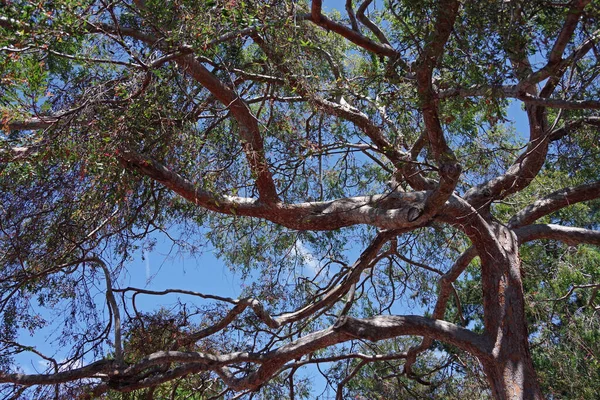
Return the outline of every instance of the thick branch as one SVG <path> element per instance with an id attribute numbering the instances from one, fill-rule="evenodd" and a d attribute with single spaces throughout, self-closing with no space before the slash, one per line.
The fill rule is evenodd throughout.
<path id="1" fill-rule="evenodd" d="M 260 200 L 269 203 L 277 202 L 278 197 L 274 182 L 266 158 L 262 138 L 257 120 L 243 100 L 232 90 L 224 84 L 191 55 L 179 58 L 178 63 L 182 69 L 203 86 L 210 91 L 212 95 L 229 108 L 233 116 L 239 124 L 239 131 L 242 141 L 242 145 L 252 171 L 256 176 L 257 187 L 260 195 Z"/>
<path id="2" fill-rule="evenodd" d="M 380 30 L 378 26 L 371 21 L 365 14 L 366 10 L 372 2 L 374 0 L 364 0 L 360 6 L 358 7 L 356 15 L 361 23 L 363 23 L 378 39 L 382 43 L 387 46 L 391 47 L 390 43 L 387 39 L 384 33 Z"/>
<path id="3" fill-rule="evenodd" d="M 225 214 L 262 218 L 293 229 L 304 230 L 332 230 L 358 224 L 367 224 L 386 229 L 400 229 L 418 226 L 425 222 L 420 219 L 428 192 L 397 193 L 347 198 L 324 202 L 313 202 L 290 204 L 279 203 L 271 205 L 262 203 L 254 199 L 220 195 L 197 188 L 190 181 L 155 161 L 130 151 L 120 152 L 119 158 L 126 168 L 137 171 L 162 184 L 189 201 L 209 210 Z"/>
<path id="4" fill-rule="evenodd" d="M 419 96 L 421 110 L 429 144 L 439 167 L 440 183 L 426 203 L 426 213 L 434 213 L 448 200 L 458 182 L 461 172 L 461 168 L 453 152 L 446 142 L 439 117 L 439 108 L 432 82 L 433 70 L 438 64 L 450 35 L 457 17 L 460 4 L 457 0 L 448 0 L 439 3 L 434 27 L 426 45 L 416 62 L 417 91 Z"/>
<path id="5" fill-rule="evenodd" d="M 416 73 L 418 90 L 423 117 L 429 140 L 430 145 L 436 159 L 441 164 L 448 162 L 456 163 L 456 160 L 444 137 L 439 118 L 437 100 L 432 85 L 432 80 L 433 70 L 438 64 L 455 22 L 459 10 L 460 2 L 453 0 L 447 0 L 439 3 L 434 27 L 426 45 L 416 62 Z"/>
<path id="6" fill-rule="evenodd" d="M 508 225 L 511 228 L 516 228 L 531 224 L 541 217 L 552 213 L 570 205 L 584 201 L 595 199 L 600 197 L 600 181 L 594 183 L 560 189 L 536 201 L 517 213 L 509 220 Z"/>
<path id="7" fill-rule="evenodd" d="M 366 319 L 357 319 L 349 317 L 343 317 L 334 327 L 310 334 L 298 340 L 266 354 L 262 359 L 263 363 L 257 371 L 241 379 L 234 378 L 221 371 L 221 376 L 226 384 L 235 390 L 251 390 L 255 389 L 270 378 L 288 361 L 323 348 L 354 339 L 377 341 L 405 335 L 428 335 L 436 339 L 456 346 L 477 356 L 483 356 L 488 348 L 488 343 L 483 337 L 468 330 L 447 322 L 416 316 L 379 316 Z"/>
<path id="8" fill-rule="evenodd" d="M 80 379 L 92 377 L 98 373 L 107 371 L 114 368 L 114 361 L 110 360 L 100 360 L 84 367 L 52 374 L 34 374 L 30 375 L 17 373 L 18 374 L 6 374 L 0 373 L 0 383 L 13 383 L 21 385 L 46 385 L 63 383 L 75 381 Z"/>
<path id="9" fill-rule="evenodd" d="M 458 347 L 476 356 L 484 356 L 490 346 L 482 336 L 450 323 L 418 316 L 379 316 L 366 319 L 343 318 L 333 327 L 312 333 L 279 348 L 263 354 L 242 352 L 219 355 L 197 352 L 162 351 L 151 354 L 133 365 L 124 369 L 115 368 L 111 361 L 100 361 L 88 366 L 69 371 L 46 375 L 0 374 L 0 383 L 12 383 L 26 385 L 43 385 L 61 383 L 97 376 L 102 373 L 103 379 L 115 382 L 111 385 L 115 390 L 128 391 L 138 388 L 148 387 L 175 377 L 201 371 L 214 370 L 220 375 L 226 385 L 236 391 L 247 390 L 255 390 L 275 374 L 288 362 L 327 347 L 355 339 L 377 341 L 405 335 L 427 335 Z M 232 364 L 238 364 L 244 362 L 257 363 L 261 366 L 255 371 L 242 378 L 234 377 L 225 366 Z M 147 379 L 135 376 L 154 365 L 166 365 L 178 362 L 178 367 Z"/>
<path id="10" fill-rule="evenodd" d="M 548 239 L 562 241 L 569 245 L 574 246 L 580 244 L 590 244 L 600 246 L 600 231 L 591 230 L 582 228 L 567 227 L 553 224 L 536 224 L 522 227 L 514 230 L 519 240 L 519 243 L 523 243 L 534 240 L 543 239 Z"/>
<path id="11" fill-rule="evenodd" d="M 586 109 L 593 110 L 600 109 L 600 101 L 596 100 L 572 100 L 554 99 L 539 97 L 527 93 L 518 94 L 518 98 L 527 104 L 551 108 L 574 110 Z"/>

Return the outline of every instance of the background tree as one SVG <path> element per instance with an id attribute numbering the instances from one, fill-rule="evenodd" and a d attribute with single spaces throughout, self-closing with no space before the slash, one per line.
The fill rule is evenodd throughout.
<path id="1" fill-rule="evenodd" d="M 0 18 L 0 104 L 2 115 L 0 194 L 1 379 L 3 395 L 46 398 L 188 395 L 203 398 L 311 397 L 303 367 L 317 365 L 338 398 L 400 396 L 453 398 L 468 395 L 505 399 L 590 398 L 598 391 L 598 215 L 600 191 L 598 142 L 600 5 L 597 0 L 460 2 L 449 0 L 344 3 L 345 12 L 326 15 L 320 1 L 94 1 L 71 0 L 59 2 L 4 1 Z M 212 245 L 223 260 L 246 278 L 245 297 L 234 299 L 173 288 L 160 291 L 121 286 L 133 256 L 160 231 L 172 238 L 174 246 L 190 253 Z M 70 350 L 61 361 L 19 342 L 19 329 L 35 331 L 60 319 L 57 344 Z M 140 295 L 185 297 L 170 311 L 138 310 L 135 299 Z M 24 374 L 11 356 L 30 351 L 48 362 L 45 374 Z M 299 277 L 293 272 L 309 258 L 319 263 L 315 276 Z M 526 128 L 508 119 L 515 106 L 522 106 Z"/>

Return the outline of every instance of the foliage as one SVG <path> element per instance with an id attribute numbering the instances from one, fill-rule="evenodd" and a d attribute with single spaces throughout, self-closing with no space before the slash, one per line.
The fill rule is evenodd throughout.
<path id="1" fill-rule="evenodd" d="M 322 9 L 322 1 L 251 0 L 65 0 L 58 2 L 5 0 L 0 11 L 0 393 L 8 397 L 53 398 L 291 398 L 509 398 L 508 392 L 525 392 L 524 398 L 594 398 L 599 386 L 600 186 L 600 101 L 600 4 L 599 0 L 547 1 L 367 0 L 335 10 Z M 126 287 L 131 263 L 152 249 L 159 237 L 167 237 L 175 252 L 190 258 L 211 251 L 244 282 L 240 299 L 173 288 Z M 18 360 L 26 354 L 42 361 L 45 375 L 27 374 Z M 27 336 L 45 336 L 58 350 L 48 353 L 40 342 L 31 345 Z M 161 298 L 158 309 L 138 306 L 139 295 Z M 322 375 L 323 389 L 313 388 L 312 374 Z M 525 382 L 511 381 L 518 363 Z"/>

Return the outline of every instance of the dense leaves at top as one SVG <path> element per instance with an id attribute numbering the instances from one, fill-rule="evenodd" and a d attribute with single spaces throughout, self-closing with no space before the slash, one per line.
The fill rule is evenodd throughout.
<path id="1" fill-rule="evenodd" d="M 503 397 L 493 366 L 501 367 L 507 332 L 524 335 L 520 354 L 535 368 L 542 393 L 550 398 L 593 398 L 599 386 L 600 240 L 600 133 L 600 3 L 595 0 L 427 1 L 405 0 L 334 3 L 258 0 L 70 1 L 4 1 L 0 8 L 0 377 L 2 395 L 41 398 L 167 396 L 290 398 L 420 398 Z M 210 250 L 244 279 L 243 297 L 236 299 L 160 286 L 156 291 L 127 287 L 128 266 L 166 236 L 177 252 L 191 256 Z M 48 366 L 43 375 L 27 374 L 18 361 L 25 353 L 38 357 Z M 141 310 L 135 301 L 142 296 L 165 297 L 164 308 Z M 59 351 L 48 354 L 29 340 L 28 334 L 49 338 Z M 324 374 L 323 388 L 311 391 L 308 374 Z M 426 318 L 397 320 L 387 316 L 413 313 Z M 534 388 L 522 398 L 539 398 Z"/>

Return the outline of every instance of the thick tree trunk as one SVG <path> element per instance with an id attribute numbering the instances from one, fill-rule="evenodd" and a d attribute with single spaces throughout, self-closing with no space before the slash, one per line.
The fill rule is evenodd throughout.
<path id="1" fill-rule="evenodd" d="M 494 265 L 486 265 L 482 264 L 484 297 L 497 299 L 491 308 L 489 303 L 485 310 L 486 316 L 486 331 L 493 346 L 489 358 L 481 361 L 495 399 L 502 400 L 534 400 L 543 399 L 530 354 L 527 328 L 524 310 L 524 297 L 520 271 L 520 261 L 516 235 L 510 230 L 504 226 L 496 225 L 494 229 L 497 235 L 497 239 L 503 251 L 504 255 L 501 260 L 496 259 Z"/>

